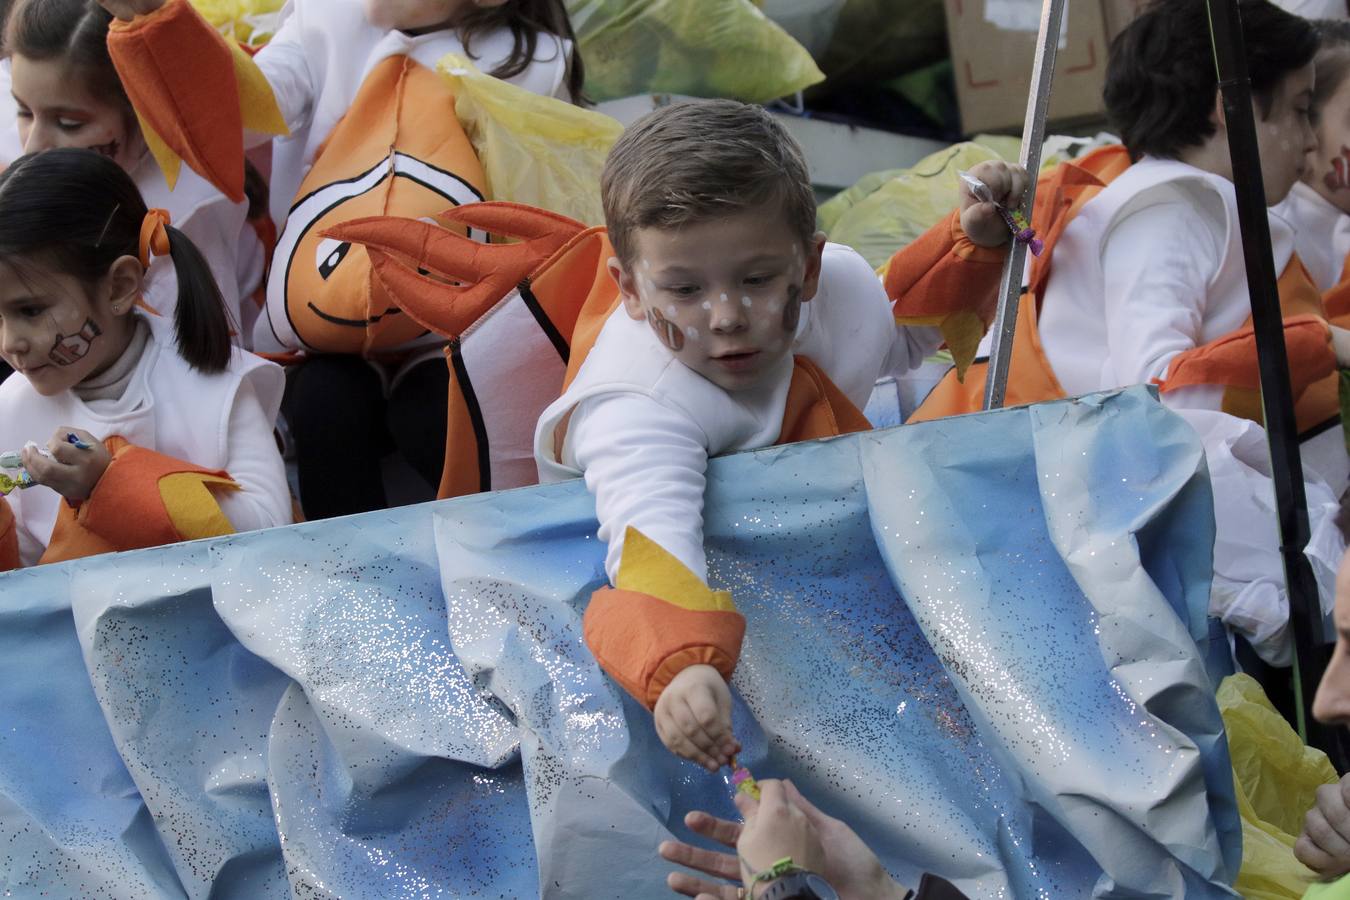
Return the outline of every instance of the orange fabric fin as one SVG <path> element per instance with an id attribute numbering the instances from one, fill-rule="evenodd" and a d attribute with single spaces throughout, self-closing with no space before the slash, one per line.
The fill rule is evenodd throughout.
<path id="1" fill-rule="evenodd" d="M 580 223 L 546 211 L 511 203 L 479 203 L 457 207 L 436 218 L 447 225 L 461 225 L 522 240 L 516 243 L 484 244 L 438 224 L 389 216 L 359 218 L 322 232 L 324 236 L 366 247 L 374 270 L 389 298 L 421 326 L 448 337 L 459 336 L 586 227 Z"/>
<path id="2" fill-rule="evenodd" d="M 131 550 L 232 533 L 232 529 L 207 486 L 238 488 L 225 472 L 208 470 L 131 444 L 116 436 L 105 441 L 114 458 L 89 499 L 76 510 L 63 502 L 56 527 L 40 562 L 58 562 L 107 552 Z"/>
<path id="3" fill-rule="evenodd" d="M 228 42 L 185 0 L 171 0 L 158 10 L 127 22 L 115 19 L 109 28 L 108 47 L 125 89 L 150 137 L 150 144 L 168 179 L 176 179 L 177 171 L 165 152 L 167 148 L 235 202 L 244 200 L 244 157 L 243 136 L 248 108 L 248 126 L 267 133 L 284 134 L 286 129 L 270 87 L 252 60 Z"/>
<path id="4" fill-rule="evenodd" d="M 745 631 L 745 620 L 739 613 L 683 609 L 648 594 L 604 587 L 594 593 L 584 616 L 584 634 L 587 645 L 603 669 L 639 702 L 652 709 L 670 680 L 687 666 L 702 663 L 712 665 L 728 680 L 733 673 Z"/>
<path id="5" fill-rule="evenodd" d="M 666 685 L 682 670 L 697 663 L 711 665 L 729 680 L 735 668 L 746 626 L 727 592 L 711 590 L 677 558 L 630 526 L 625 535 L 624 550 L 615 586 L 595 592 L 584 616 L 584 637 L 599 663 L 622 687 L 650 709 L 654 707 Z"/>
<path id="6" fill-rule="evenodd" d="M 862 412 L 850 401 L 818 366 L 807 357 L 797 355 L 794 359 L 794 367 L 786 402 L 783 423 L 777 443 L 782 444 L 817 439 L 870 430 L 871 425 Z M 625 541 L 625 554 L 629 551 Z"/>
<path id="7" fill-rule="evenodd" d="M 6 498 L 0 496 L 0 572 L 9 571 L 20 567 L 20 561 L 17 536 L 17 524 L 13 512 Z"/>
<path id="8" fill-rule="evenodd" d="M 961 372 L 973 361 L 984 332 L 993 318 L 997 303 L 997 291 L 1007 247 L 987 248 L 975 244 L 962 232 L 958 211 L 954 211 L 894 256 L 888 265 L 885 280 L 886 293 L 893 300 L 896 323 L 900 325 L 937 325 Z M 972 328 L 972 316 L 979 325 Z"/>
<path id="9" fill-rule="evenodd" d="M 1212 385 L 1259 391 L 1260 384 L 1255 337 L 1252 327 L 1248 326 L 1209 343 L 1184 352 L 1173 358 L 1165 378 L 1158 382 L 1163 393 L 1194 385 Z M 1336 371 L 1336 362 L 1326 322 L 1317 316 L 1302 315 L 1286 318 L 1284 330 L 1293 393 L 1296 400 L 1311 385 Z"/>

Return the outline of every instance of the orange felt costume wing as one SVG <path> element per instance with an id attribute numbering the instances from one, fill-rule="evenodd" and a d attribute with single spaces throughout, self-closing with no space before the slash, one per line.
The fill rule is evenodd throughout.
<path id="1" fill-rule="evenodd" d="M 103 553 L 143 548 L 234 533 L 233 528 L 212 495 L 210 488 L 239 489 L 226 472 L 208 470 L 131 444 L 116 436 L 104 441 L 114 458 L 88 499 L 76 509 L 62 502 L 56 525 L 40 563 L 62 562 Z"/>
<path id="2" fill-rule="evenodd" d="M 560 395 L 572 350 L 570 343 L 580 312 L 598 283 L 608 282 L 614 294 L 604 263 L 612 254 L 602 232 L 550 212 L 516 204 L 495 202 L 458 207 L 437 216 L 435 223 L 393 218 L 364 219 L 328 230 L 331 239 L 365 247 L 382 293 L 415 323 L 450 340 L 446 353 L 450 376 L 446 455 L 439 495 L 445 497 L 532 484 L 538 479 L 533 450 L 534 426 L 543 410 Z M 463 229 L 518 239 L 518 243 L 487 244 L 463 237 Z"/>
<path id="3" fill-rule="evenodd" d="M 625 534 L 622 558 L 614 587 L 595 591 L 583 617 L 584 640 L 603 669 L 640 702 L 652 709 L 666 686 L 681 670 L 696 664 L 712 665 L 729 681 L 736 665 L 745 631 L 744 617 L 737 611 L 728 592 L 711 590 L 675 557 L 631 527 Z"/>
<path id="4" fill-rule="evenodd" d="M 185 0 L 171 0 L 158 10 L 127 22 L 115 19 L 109 28 L 108 47 L 123 85 L 135 109 L 145 137 L 171 188 L 175 185 L 182 160 L 235 202 L 244 201 L 244 130 L 283 136 L 288 131 L 267 79 L 244 51 L 224 38 Z"/>
<path id="5" fill-rule="evenodd" d="M 16 569 L 20 567 L 20 561 L 17 537 L 17 526 L 13 511 L 4 497 L 0 497 L 0 572 Z"/>

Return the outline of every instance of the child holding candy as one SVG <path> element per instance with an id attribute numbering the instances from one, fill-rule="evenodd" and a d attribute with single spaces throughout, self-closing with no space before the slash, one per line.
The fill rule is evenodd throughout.
<path id="1" fill-rule="evenodd" d="M 607 545 L 606 571 L 614 587 L 596 592 L 585 614 L 585 639 L 603 668 L 655 714 L 656 731 L 669 749 L 712 770 L 729 763 L 739 746 L 731 732 L 729 679 L 739 653 L 745 623 L 728 593 L 709 589 L 703 543 L 703 499 L 707 460 L 719 454 L 866 429 L 861 409 L 880 375 L 916 366 L 942 339 L 937 327 L 897 327 L 914 311 L 891 304 L 874 272 L 859 255 L 816 232 L 814 194 L 800 148 L 764 109 L 727 100 L 677 104 L 654 112 L 628 129 L 611 152 L 601 184 L 613 254 L 607 265 L 621 295 L 563 396 L 544 412 L 536 432 L 536 456 L 543 481 L 583 475 L 595 497 L 601 538 Z M 1010 233 L 995 205 L 962 191 L 962 210 L 920 240 L 909 258 L 932 261 L 942 303 L 919 311 L 925 325 L 972 308 L 986 316 L 993 289 L 964 290 L 971 277 L 985 286 L 1001 266 Z M 1026 188 L 1023 170 L 992 161 L 972 172 L 1004 206 Z"/>
<path id="2" fill-rule="evenodd" d="M 0 386 L 0 493 L 0 568 L 12 568 L 289 523 L 289 495 L 272 428 L 283 385 L 279 368 L 232 346 L 221 296 L 199 251 L 159 210 L 147 210 L 131 179 L 115 162 L 90 150 L 60 149 L 19 158 L 0 177 L 0 355 L 16 372 Z M 176 270 L 179 293 L 173 321 L 135 311 L 151 259 L 168 258 Z"/>

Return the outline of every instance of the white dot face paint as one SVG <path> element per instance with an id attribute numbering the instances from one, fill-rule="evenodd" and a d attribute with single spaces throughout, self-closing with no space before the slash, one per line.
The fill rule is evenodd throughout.
<path id="1" fill-rule="evenodd" d="M 726 303 L 730 302 L 729 299 L 728 294 L 724 293 L 720 293 L 720 299 L 722 303 Z"/>
<path id="2" fill-rule="evenodd" d="M 685 334 L 688 339 L 693 341 L 697 341 L 701 338 L 698 331 L 694 326 L 690 326 L 685 329 Z"/>
<path id="3" fill-rule="evenodd" d="M 675 318 L 678 313 L 677 308 L 672 304 L 666 306 L 665 311 L 666 315 L 670 318 Z"/>
<path id="4" fill-rule="evenodd" d="M 711 301 L 702 301 L 701 308 L 706 311 L 710 311 L 712 307 Z"/>
<path id="5" fill-rule="evenodd" d="M 643 259 L 641 262 L 642 267 L 646 270 L 650 270 L 651 266 L 650 265 L 650 261 L 647 259 Z"/>
<path id="6" fill-rule="evenodd" d="M 741 301 L 742 305 L 747 309 L 752 306 L 752 299 L 748 296 L 742 296 Z"/>

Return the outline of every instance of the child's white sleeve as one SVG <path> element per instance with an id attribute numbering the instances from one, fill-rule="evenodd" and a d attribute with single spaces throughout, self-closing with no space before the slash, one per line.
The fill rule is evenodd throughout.
<path id="1" fill-rule="evenodd" d="M 273 436 L 274 423 L 270 421 L 250 381 L 246 377 L 239 386 L 230 416 L 227 473 L 239 486 L 238 490 L 217 491 L 215 495 L 222 511 L 238 533 L 292 523 L 291 502 L 283 462 Z"/>
<path id="2" fill-rule="evenodd" d="M 284 8 L 285 22 L 268 44 L 254 57 L 254 61 L 262 72 L 271 87 L 279 109 L 292 134 L 304 128 L 310 120 L 317 91 L 300 38 L 302 27 L 295 12 L 293 0 Z M 248 133 L 245 137 L 245 147 L 262 145 L 273 139 L 275 135 Z M 332 14 L 350 14 L 346 10 Z"/>
<path id="3" fill-rule="evenodd" d="M 897 323 L 895 330 L 895 338 L 882 374 L 899 377 L 918 367 L 928 357 L 937 352 L 943 341 L 941 331 L 935 326 L 905 326 Z"/>
<path id="4" fill-rule="evenodd" d="M 583 473 L 588 488 L 595 497 L 600 539 L 607 544 L 606 570 L 612 584 L 617 573 L 625 534 L 631 525 L 682 561 L 692 571 L 706 582 L 707 568 L 703 545 L 703 505 L 707 459 L 706 437 L 693 420 L 647 396 L 636 394 L 610 394 L 585 400 L 577 405 L 569 422 L 564 453 Z"/>
<path id="5" fill-rule="evenodd" d="M 1221 263 L 1219 239 L 1214 232 L 1215 224 L 1199 209 L 1182 201 L 1153 204 L 1120 220 L 1106 240 L 1102 252 L 1106 329 L 1111 380 L 1118 385 L 1147 384 L 1164 377 L 1174 356 L 1203 344 L 1202 327 L 1210 283 Z"/>

